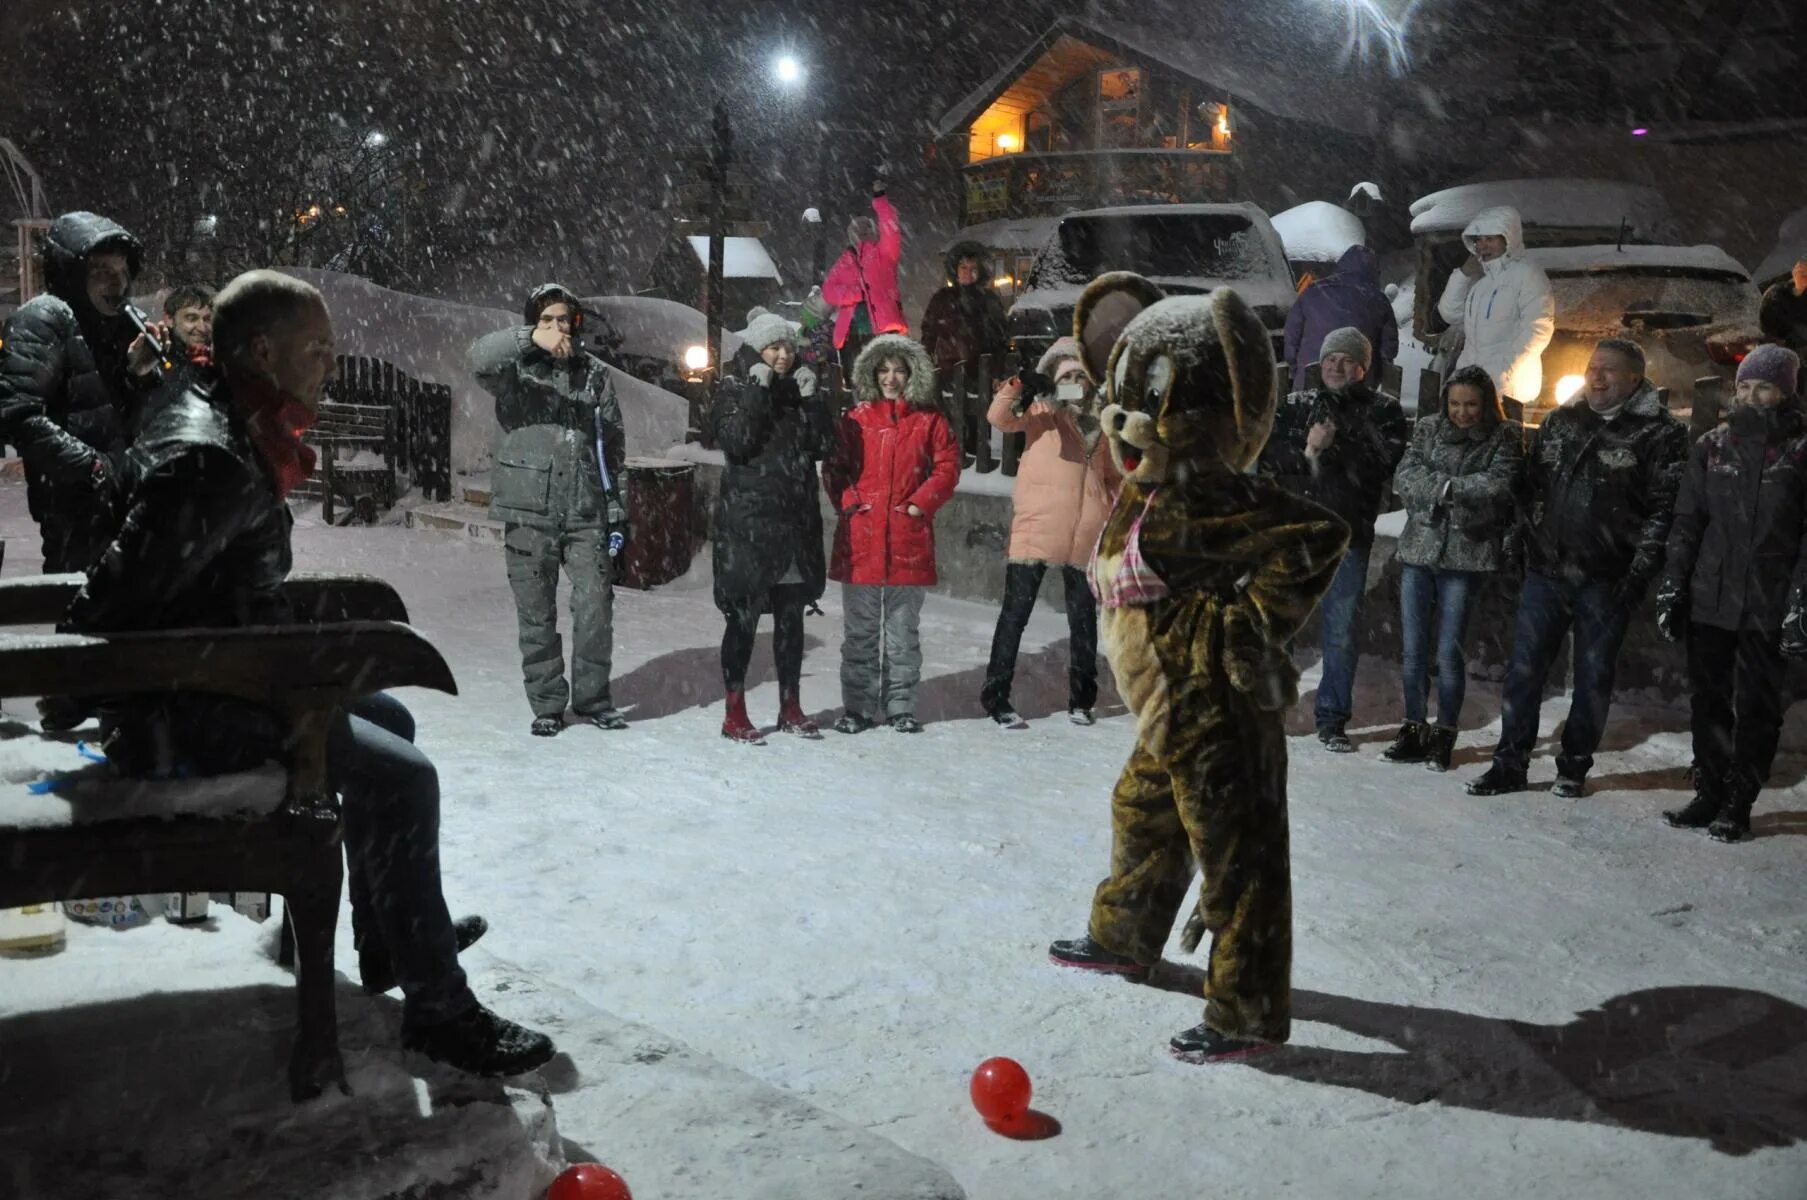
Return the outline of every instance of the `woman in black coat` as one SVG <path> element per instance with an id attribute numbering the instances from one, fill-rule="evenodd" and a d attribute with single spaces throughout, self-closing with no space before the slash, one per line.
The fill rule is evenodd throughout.
<path id="1" fill-rule="evenodd" d="M 805 608 L 823 594 L 826 576 L 817 465 L 835 446 L 835 422 L 809 368 L 798 366 L 795 334 L 789 323 L 774 314 L 761 314 L 743 335 L 744 347 L 734 365 L 738 376 L 724 380 L 713 407 L 714 436 L 727 461 L 714 514 L 714 599 L 727 620 L 720 651 L 727 702 L 722 735 L 738 742 L 761 743 L 761 733 L 748 719 L 744 691 L 759 616 L 769 610 L 774 618 L 774 647 L 781 702 L 778 729 L 808 737 L 819 737 L 817 726 L 804 715 L 799 696 Z"/>
<path id="2" fill-rule="evenodd" d="M 1763 345 L 1746 357 L 1737 374 L 1737 402 L 1727 422 L 1700 438 L 1690 455 L 1667 545 L 1666 570 L 1657 594 L 1657 624 L 1665 639 L 1687 641 L 1697 794 L 1685 808 L 1664 814 L 1673 826 L 1707 829 L 1719 841 L 1736 841 L 1748 833 L 1751 808 L 1773 762 L 1786 707 L 1785 658 L 1807 655 L 1807 422 L 1798 393 L 1799 358 L 1781 346 Z"/>

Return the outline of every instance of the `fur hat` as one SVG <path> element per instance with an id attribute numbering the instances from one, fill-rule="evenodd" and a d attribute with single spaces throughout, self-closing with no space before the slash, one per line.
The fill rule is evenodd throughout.
<path id="1" fill-rule="evenodd" d="M 1341 353 L 1360 363 L 1365 370 L 1372 367 L 1372 347 L 1367 337 L 1354 327 L 1343 327 L 1326 334 L 1319 351 L 1319 361 L 1332 353 Z"/>
<path id="2" fill-rule="evenodd" d="M 1052 379 L 1055 374 L 1055 367 L 1061 360 L 1071 359 L 1083 361 L 1079 342 L 1073 336 L 1064 336 L 1055 340 L 1039 359 L 1036 368 L 1037 373 Z"/>
<path id="3" fill-rule="evenodd" d="M 1771 383 L 1786 396 L 1792 397 L 1796 394 L 1799 380 L 1800 358 L 1796 353 L 1780 345 L 1771 343 L 1760 345 L 1751 350 L 1740 365 L 1736 374 L 1736 382 L 1757 381 Z"/>
<path id="4" fill-rule="evenodd" d="M 935 368 L 927 353 L 919 343 L 905 336 L 896 334 L 881 334 L 869 341 L 856 358 L 853 370 L 853 388 L 857 401 L 878 400 L 882 395 L 877 383 L 877 374 L 882 361 L 899 358 L 908 366 L 909 374 L 905 389 L 905 400 L 917 408 L 933 408 L 937 404 Z"/>
<path id="5" fill-rule="evenodd" d="M 761 353 L 767 348 L 777 343 L 783 342 L 791 344 L 794 350 L 797 342 L 797 334 L 791 323 L 781 316 L 770 312 L 762 312 L 752 318 L 747 328 L 739 335 L 743 343 L 756 353 Z"/>

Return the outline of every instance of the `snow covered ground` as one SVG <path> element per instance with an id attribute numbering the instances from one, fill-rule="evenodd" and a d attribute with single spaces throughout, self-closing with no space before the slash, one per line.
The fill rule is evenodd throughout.
<path id="1" fill-rule="evenodd" d="M 1663 825 L 1688 757 L 1682 712 L 1616 713 L 1588 799 L 1567 803 L 1539 793 L 1481 801 L 1461 793 L 1497 729 L 1497 696 L 1476 684 L 1454 776 L 1384 764 L 1377 752 L 1398 712 L 1386 667 L 1364 667 L 1358 756 L 1332 758 L 1295 739 L 1291 798 L 1297 951 L 1294 1044 L 1243 1065 L 1191 1068 L 1168 1058 L 1165 1039 L 1200 1018 L 1197 964 L 1176 951 L 1152 987 L 1088 977 L 1047 964 L 1047 941 L 1080 932 L 1108 850 L 1107 796 L 1133 736 L 1121 714 L 1079 729 L 1064 720 L 1064 619 L 1038 612 L 1026 637 L 1016 699 L 1031 728 L 1003 733 L 979 717 L 976 701 L 994 610 L 932 596 L 924 611 L 923 735 L 870 734 L 744 747 L 721 741 L 716 616 L 704 557 L 689 577 L 661 591 L 617 593 L 616 698 L 634 723 L 623 733 L 574 728 L 552 742 L 529 737 L 499 546 L 399 528 L 326 530 L 304 516 L 297 532 L 298 568 L 367 570 L 391 578 L 456 672 L 462 695 L 406 694 L 445 786 L 444 863 L 453 912 L 483 911 L 493 928 L 483 947 L 517 972 L 671 1036 L 947 1167 L 975 1200 L 1057 1197 L 1693 1197 L 1800 1200 L 1807 1181 L 1807 760 L 1787 756 L 1760 805 L 1755 840 L 1729 847 Z M 966 1078 L 980 1059 L 1000 1053 L 1022 1061 L 1059 1136 L 1019 1143 L 988 1132 L 967 1105 Z M 807 623 L 805 707 L 827 714 L 838 704 L 838 601 Z M 31 569 L 34 543 L 19 486 L 0 487 L 8 573 Z M 775 720 L 769 637 L 762 634 L 750 681 L 754 719 Z M 609 1132 L 559 1110 L 560 1134 L 581 1145 L 607 1145 Z M 697 1152 L 674 1133 L 674 1163 Z"/>

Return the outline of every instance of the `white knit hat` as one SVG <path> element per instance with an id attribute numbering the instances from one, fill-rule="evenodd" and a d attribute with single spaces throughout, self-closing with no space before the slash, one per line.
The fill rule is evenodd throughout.
<path id="1" fill-rule="evenodd" d="M 1056 364 L 1065 359 L 1082 360 L 1081 349 L 1076 339 L 1071 336 L 1064 336 L 1055 340 L 1039 359 L 1036 369 L 1038 374 L 1053 378 Z"/>
<path id="2" fill-rule="evenodd" d="M 760 353 L 770 346 L 780 342 L 790 343 L 794 348 L 797 342 L 797 334 L 793 325 L 779 314 L 765 312 L 753 318 L 746 330 L 739 335 L 742 341 L 756 353 Z"/>

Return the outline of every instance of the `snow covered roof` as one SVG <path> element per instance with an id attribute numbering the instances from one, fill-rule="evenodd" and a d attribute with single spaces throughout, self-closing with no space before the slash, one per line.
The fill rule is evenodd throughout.
<path id="1" fill-rule="evenodd" d="M 782 277 L 774 261 L 758 238 L 746 237 L 727 237 L 724 241 L 723 273 L 725 278 L 735 279 L 750 278 L 770 279 L 782 284 Z M 692 235 L 685 238 L 699 262 L 706 270 L 709 265 L 708 237 Z"/>
<path id="2" fill-rule="evenodd" d="M 1424 196 L 1411 204 L 1412 234 L 1460 230 L 1483 209 L 1501 206 L 1515 207 L 1526 226 L 1617 229 L 1622 219 L 1629 220 L 1632 230 L 1641 237 L 1656 239 L 1672 236 L 1672 218 L 1667 200 L 1653 187 L 1616 181 L 1581 179 L 1513 179 L 1464 184 Z"/>
<path id="3" fill-rule="evenodd" d="M 1158 63 L 1201 83 L 1225 89 L 1233 99 L 1280 116 L 1360 134 L 1372 133 L 1376 107 L 1351 101 L 1351 90 L 1359 85 L 1345 75 L 1330 79 L 1307 47 L 1292 45 L 1291 62 L 1272 55 L 1251 56 L 1232 49 L 1216 27 L 1190 36 L 1172 25 L 1155 28 L 1089 16 L 1063 16 L 992 75 L 946 111 L 936 126 L 936 136 L 952 135 L 987 108 L 1063 34 L 1103 46 L 1127 57 L 1137 57 Z"/>
<path id="4" fill-rule="evenodd" d="M 1680 270 L 1721 273 L 1743 280 L 1751 278 L 1745 268 L 1720 247 L 1713 245 L 1627 245 L 1598 245 L 1530 248 L 1524 253 L 1547 272 L 1608 272 L 1616 270 Z"/>
<path id="5" fill-rule="evenodd" d="M 1779 228 L 1776 246 L 1763 260 L 1752 276 L 1761 285 L 1767 285 L 1789 274 L 1794 263 L 1807 254 L 1807 208 L 1800 208 L 1786 217 Z"/>
<path id="6" fill-rule="evenodd" d="M 1335 261 L 1352 246 L 1366 243 L 1366 228 L 1359 218 L 1340 206 L 1322 201 L 1310 201 L 1273 216 L 1272 223 L 1285 246 L 1288 259 L 1298 261 Z"/>

